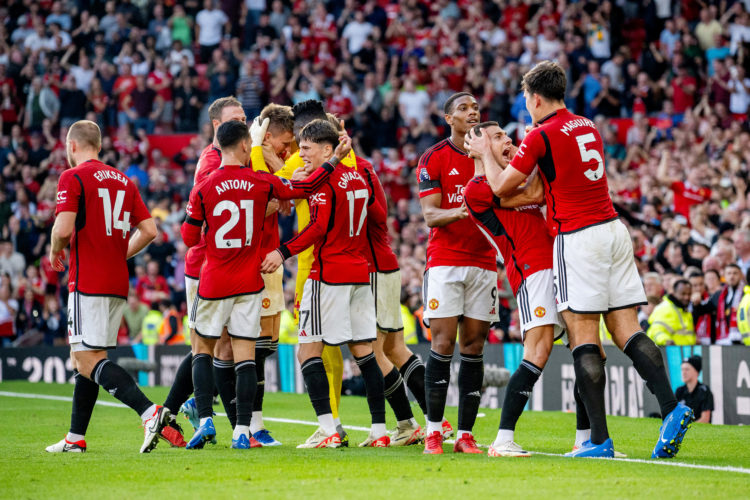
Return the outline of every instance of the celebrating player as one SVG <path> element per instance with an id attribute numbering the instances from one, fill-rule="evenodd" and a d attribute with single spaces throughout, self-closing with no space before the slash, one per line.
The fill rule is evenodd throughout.
<path id="1" fill-rule="evenodd" d="M 508 278 L 518 302 L 524 351 L 523 360 L 509 382 L 505 395 L 499 431 L 496 440 L 489 448 L 488 455 L 524 457 L 531 455 L 514 441 L 514 428 L 548 359 L 554 340 L 556 328 L 560 332 L 562 328 L 556 308 L 553 287 L 552 239 L 546 231 L 545 220 L 537 204 L 544 200 L 541 188 L 515 198 L 511 204 L 494 196 L 485 176 L 485 168 L 480 158 L 475 160 L 475 177 L 464 187 L 464 201 L 471 217 L 505 262 Z M 500 167 L 506 167 L 513 153 L 512 142 L 496 122 L 485 122 L 474 128 L 477 134 L 486 134 L 495 160 Z M 537 180 L 533 187 L 541 187 Z M 530 203 L 524 206 L 520 203 Z"/>
<path id="2" fill-rule="evenodd" d="M 249 429 L 257 384 L 254 356 L 254 340 L 259 336 L 263 281 L 260 274 L 261 240 L 268 201 L 273 197 L 287 199 L 303 197 L 316 189 L 333 169 L 329 164 L 293 190 L 290 182 L 265 173 L 256 175 L 248 166 L 252 147 L 249 132 L 245 122 L 229 121 L 217 128 L 216 136 L 223 153 L 221 167 L 194 187 L 187 208 L 187 218 L 182 228 L 183 241 L 191 248 L 201 240 L 201 230 L 205 221 L 206 262 L 201 272 L 197 294 L 191 312 L 196 338 L 192 362 L 195 397 L 200 420 L 198 429 L 187 445 L 188 449 L 197 448 L 215 437 L 211 406 L 214 384 L 211 360 L 216 342 L 225 330 L 231 339 L 236 377 L 236 422 L 232 442 L 232 448 L 246 449 L 251 447 Z"/>
<path id="3" fill-rule="evenodd" d="M 479 109 L 476 99 L 470 94 L 463 92 L 451 96 L 444 105 L 445 118 L 451 130 L 451 135 L 426 151 L 420 159 L 417 172 L 422 213 L 430 231 L 424 280 L 424 317 L 429 323 L 432 335 L 430 356 L 427 362 L 425 377 L 427 412 L 427 429 L 424 453 L 441 454 L 444 435 L 450 433 L 443 419 L 450 376 L 450 369 L 460 317 L 459 349 L 461 362 L 458 377 L 459 405 L 458 435 L 454 448 L 454 452 L 481 453 L 471 432 L 478 412 L 483 375 L 483 347 L 489 332 L 490 323 L 497 320 L 497 280 L 495 251 L 481 234 L 477 226 L 469 220 L 462 193 L 463 188 L 474 175 L 474 163 L 463 148 L 465 136 L 469 128 L 479 123 Z"/>
<path id="4" fill-rule="evenodd" d="M 598 331 L 599 315 L 604 314 L 606 326 L 617 346 L 626 354 L 659 402 L 663 419 L 659 438 L 652 454 L 653 458 L 675 456 L 693 416 L 689 408 L 677 402 L 669 382 L 660 351 L 642 330 L 637 318 L 636 306 L 646 304 L 646 297 L 634 261 L 632 245 L 627 228 L 619 219 L 613 207 L 606 178 L 602 140 L 592 121 L 569 112 L 564 105 L 566 78 L 564 70 L 557 63 L 541 62 L 524 76 L 522 84 L 528 110 L 535 125 L 528 133 L 507 168 L 502 171 L 490 167 L 497 166 L 486 136 L 467 135 L 470 149 L 479 153 L 486 168 L 487 178 L 495 195 L 502 197 L 513 191 L 538 165 L 543 179 L 549 212 L 547 222 L 554 239 L 554 266 L 557 306 L 567 326 L 579 392 L 591 424 L 591 438 L 569 456 L 613 457 L 614 449 L 607 428 L 604 397 L 606 379 Z"/>
<path id="5" fill-rule="evenodd" d="M 61 175 L 58 183 L 56 217 L 53 229 L 49 259 L 57 272 L 64 271 L 65 248 L 71 244 L 69 273 L 68 332 L 73 366 L 76 371 L 70 431 L 63 440 L 46 448 L 48 452 L 86 452 L 85 435 L 101 386 L 140 415 L 145 431 L 145 438 L 139 452 L 147 453 L 156 447 L 161 429 L 169 422 L 170 410 L 153 403 L 142 393 L 131 376 L 120 366 L 108 360 L 106 350 L 116 347 L 117 333 L 126 304 L 129 284 L 126 261 L 144 249 L 156 236 L 156 227 L 135 185 L 119 171 L 99 161 L 98 156 L 101 146 L 101 131 L 93 121 L 81 120 L 70 126 L 66 140 L 67 157 L 71 168 Z M 131 227 L 137 228 L 131 238 Z"/>
<path id="6" fill-rule="evenodd" d="M 372 422 L 370 434 L 360 446 L 384 447 L 391 441 L 386 434 L 383 375 L 375 359 L 371 344 L 375 337 L 376 322 L 374 301 L 369 286 L 368 264 L 364 256 L 364 234 L 366 218 L 373 217 L 385 222 L 385 211 L 368 190 L 367 184 L 358 172 L 340 164 L 326 183 L 309 198 L 312 211 L 310 224 L 294 238 L 266 256 L 262 266 L 262 272 L 272 272 L 286 259 L 314 244 L 314 260 L 300 304 L 299 349 L 298 356 L 309 395 L 321 427 L 300 448 L 340 447 L 340 438 L 331 411 L 328 382 L 321 357 L 324 345 L 348 345 L 364 378 Z M 334 152 L 334 162 L 350 153 L 350 140 L 345 135 L 340 145 L 337 130 L 325 119 L 312 121 L 300 131 L 300 155 L 307 165 L 318 166 Z"/>

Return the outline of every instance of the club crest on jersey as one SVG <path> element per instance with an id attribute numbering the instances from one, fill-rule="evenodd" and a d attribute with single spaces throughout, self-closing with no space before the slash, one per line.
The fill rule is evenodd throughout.
<path id="1" fill-rule="evenodd" d="M 539 318 L 540 318 L 544 317 L 546 313 L 546 309 L 544 307 L 538 306 L 534 311 L 535 316 Z"/>
<path id="2" fill-rule="evenodd" d="M 270 299 L 268 298 L 264 298 L 262 301 L 262 306 L 264 309 L 268 309 L 270 306 Z"/>
<path id="3" fill-rule="evenodd" d="M 326 202 L 325 197 L 325 193 L 315 193 L 309 197 L 309 203 L 310 205 L 325 204 Z"/>
<path id="4" fill-rule="evenodd" d="M 439 305 L 439 301 L 436 299 L 431 299 L 428 304 L 430 309 L 433 310 L 437 309 Z"/>

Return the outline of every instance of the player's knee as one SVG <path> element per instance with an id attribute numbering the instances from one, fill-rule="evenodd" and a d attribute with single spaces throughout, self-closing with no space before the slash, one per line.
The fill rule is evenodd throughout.
<path id="1" fill-rule="evenodd" d="M 455 338 L 451 338 L 444 335 L 438 336 L 433 331 L 433 336 L 431 344 L 431 349 L 439 354 L 445 355 L 449 355 L 453 353 L 456 344 Z"/>

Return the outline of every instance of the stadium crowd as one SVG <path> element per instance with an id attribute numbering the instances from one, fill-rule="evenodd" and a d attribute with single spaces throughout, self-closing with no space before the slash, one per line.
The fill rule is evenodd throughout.
<path id="1" fill-rule="evenodd" d="M 680 0 L 572 2 L 550 0 L 436 1 L 343 0 L 326 2 L 272 0 L 174 1 L 122 0 L 9 0 L 0 7 L 0 172 L 3 188 L 0 192 L 0 336 L 5 342 L 65 344 L 66 278 L 53 270 L 47 257 L 58 175 L 67 168 L 64 142 L 68 125 L 84 117 L 97 122 L 105 133 L 101 157 L 136 182 L 160 226 L 159 236 L 131 266 L 132 288 L 121 341 L 142 340 L 142 324 L 150 312 L 174 319 L 184 312 L 184 247 L 179 232 L 198 154 L 213 137 L 206 106 L 216 98 L 236 94 L 250 119 L 267 103 L 290 104 L 313 98 L 323 100 L 329 111 L 344 119 L 357 151 L 372 161 L 388 194 L 393 245 L 402 267 L 403 307 L 419 318 L 427 233 L 416 194 L 415 168 L 422 152 L 447 134 L 442 108 L 453 92 L 470 91 L 479 100 L 483 120 L 496 120 L 520 141 L 530 120 L 520 88 L 521 75 L 538 61 L 556 58 L 568 73 L 568 108 L 595 121 L 605 141 L 607 176 L 617 210 L 628 224 L 650 304 L 641 309 L 640 318 L 657 344 L 737 343 L 750 328 L 735 312 L 750 305 L 742 300 L 750 264 L 750 200 L 748 196 L 750 75 L 750 2 Z M 520 340 L 515 302 L 501 271 L 502 321 L 492 330 L 491 341 Z M 152 134 L 194 133 L 191 142 L 172 158 L 150 145 Z M 406 332 L 424 340 L 428 333 L 416 319 Z M 282 221 L 283 240 L 295 229 L 292 217 Z"/>

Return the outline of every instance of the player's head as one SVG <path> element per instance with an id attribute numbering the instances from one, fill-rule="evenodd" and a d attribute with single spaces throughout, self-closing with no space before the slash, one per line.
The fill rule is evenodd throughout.
<path id="1" fill-rule="evenodd" d="M 526 100 L 526 107 L 535 123 L 551 112 L 550 108 L 557 108 L 564 105 L 565 90 L 567 85 L 566 73 L 559 64 L 549 61 L 542 61 L 524 75 L 521 86 Z"/>
<path id="2" fill-rule="evenodd" d="M 319 167 L 332 156 L 335 149 L 339 142 L 339 136 L 337 131 L 327 118 L 314 120 L 307 124 L 300 132 L 300 155 L 306 166 Z"/>
<path id="3" fill-rule="evenodd" d="M 341 125 L 341 120 L 335 115 L 327 111 L 326 116 L 328 120 L 334 127 L 337 131 L 338 132 L 340 132 L 344 129 Z"/>
<path id="4" fill-rule="evenodd" d="M 249 163 L 252 144 L 248 127 L 244 122 L 233 120 L 220 124 L 216 131 L 216 139 L 221 150 L 224 155 L 232 155 L 245 166 Z"/>
<path id="5" fill-rule="evenodd" d="M 326 113 L 322 103 L 317 100 L 306 100 L 294 105 L 292 109 L 294 117 L 294 134 L 299 144 L 300 142 L 300 132 L 305 126 L 314 120 L 321 119 L 326 120 Z"/>
<path id="6" fill-rule="evenodd" d="M 220 125 L 228 121 L 233 120 L 245 123 L 247 122 L 247 118 L 240 102 L 233 96 L 218 98 L 209 106 L 208 113 L 215 134 Z"/>
<path id="7" fill-rule="evenodd" d="M 510 153 L 510 149 L 512 145 L 512 141 L 505 131 L 501 128 L 497 122 L 491 121 L 487 121 L 475 126 L 472 133 L 477 135 L 488 134 L 490 141 L 490 148 L 496 161 L 501 167 L 505 167 L 511 161 Z"/>
<path id="8" fill-rule="evenodd" d="M 94 122 L 87 120 L 81 120 L 72 124 L 68 131 L 66 141 L 66 150 L 67 158 L 71 168 L 76 167 L 81 156 L 97 156 L 101 148 L 101 132 L 98 125 Z"/>
<path id="9" fill-rule="evenodd" d="M 467 92 L 460 92 L 452 95 L 447 99 L 444 105 L 444 114 L 446 122 L 450 126 L 452 131 L 464 136 L 471 127 L 477 125 L 480 119 L 479 105 L 475 97 L 471 94 Z"/>
<path id="10" fill-rule="evenodd" d="M 270 103 L 261 111 L 260 118 L 261 124 L 267 117 L 269 120 L 269 125 L 265 137 L 265 141 L 269 143 L 277 155 L 283 159 L 290 154 L 294 140 L 294 115 L 291 107 Z"/>

